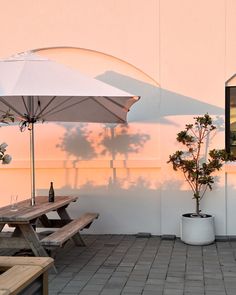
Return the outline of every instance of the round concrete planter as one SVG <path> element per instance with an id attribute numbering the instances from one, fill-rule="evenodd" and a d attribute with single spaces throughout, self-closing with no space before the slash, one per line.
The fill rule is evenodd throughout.
<path id="1" fill-rule="evenodd" d="M 181 239 L 184 243 L 192 245 L 207 245 L 213 243 L 215 239 L 214 222 L 214 217 L 210 215 L 205 215 L 205 217 L 204 218 L 198 217 L 191 217 L 192 214 L 188 213 L 189 214 L 184 214 L 182 215 L 181 224 Z"/>

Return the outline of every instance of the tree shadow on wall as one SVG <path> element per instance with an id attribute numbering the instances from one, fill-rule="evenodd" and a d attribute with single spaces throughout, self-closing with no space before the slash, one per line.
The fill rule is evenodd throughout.
<path id="1" fill-rule="evenodd" d="M 94 147 L 95 143 L 93 139 L 90 138 L 92 131 L 88 129 L 88 124 L 82 123 L 79 124 L 79 126 L 74 127 L 74 124 L 68 123 L 66 124 L 61 124 L 66 130 L 63 136 L 60 143 L 56 145 L 56 147 L 61 149 L 61 150 L 66 152 L 69 156 L 75 156 L 75 158 L 74 163 L 75 163 L 81 159 L 88 160 L 86 159 L 91 159 L 97 157 L 97 154 Z"/>
<path id="2" fill-rule="evenodd" d="M 73 167 L 76 171 L 75 178 L 74 187 L 77 187 L 78 168 L 77 163 L 81 160 L 91 160 L 101 156 L 109 155 L 112 159 L 109 167 L 113 169 L 113 176 L 111 180 L 112 184 L 116 182 L 116 169 L 114 163 L 117 155 L 121 155 L 126 160 L 128 160 L 130 154 L 139 153 L 144 147 L 146 142 L 150 140 L 150 136 L 147 134 L 139 132 L 133 133 L 127 124 L 103 124 L 103 132 L 100 131 L 96 137 L 96 131 L 93 131 L 88 124 L 81 123 L 75 127 L 71 124 L 63 124 L 66 130 L 56 147 L 67 153 L 67 161 L 71 156 L 73 159 Z M 66 178 L 68 183 L 69 176 L 67 174 Z M 124 161 L 124 167 L 126 167 L 126 161 Z"/>
<path id="3" fill-rule="evenodd" d="M 129 170 L 126 165 L 126 162 L 128 159 L 130 154 L 136 154 L 140 152 L 144 147 L 146 142 L 150 139 L 150 135 L 141 132 L 132 134 L 130 132 L 130 128 L 127 124 L 112 126 L 107 127 L 110 129 L 110 134 L 105 133 L 105 134 L 100 133 L 101 139 L 100 143 L 102 148 L 100 155 L 108 155 L 112 157 L 111 166 L 113 170 L 113 175 L 109 182 L 116 185 L 117 175 L 117 170 L 114 164 L 117 155 L 122 155 L 126 161 L 124 163 L 124 168 L 126 168 L 127 176 L 129 175 Z"/>
<path id="4" fill-rule="evenodd" d="M 66 163 L 72 155 L 73 159 L 73 167 L 75 170 L 74 187 L 77 187 L 77 178 L 79 172 L 76 166 L 79 160 L 86 160 L 96 158 L 97 154 L 94 145 L 94 140 L 90 138 L 91 132 L 87 127 L 88 124 L 82 123 L 78 126 L 74 127 L 74 124 L 69 123 L 65 124 L 59 124 L 66 129 L 64 135 L 60 138 L 60 142 L 55 146 L 60 149 L 66 153 L 67 157 Z M 67 184 L 69 180 L 69 172 L 67 169 L 65 177 L 66 179 Z"/>

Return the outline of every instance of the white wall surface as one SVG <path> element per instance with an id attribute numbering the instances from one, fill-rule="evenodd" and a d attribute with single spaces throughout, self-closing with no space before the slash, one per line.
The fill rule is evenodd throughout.
<path id="1" fill-rule="evenodd" d="M 71 205 L 70 212 L 74 217 L 84 211 L 95 211 L 100 213 L 100 217 L 89 231 L 93 233 L 126 233 L 149 232 L 153 234 L 179 234 L 179 216 L 183 213 L 192 211 L 194 207 L 191 193 L 180 175 L 176 174 L 166 163 L 169 154 L 173 153 L 178 147 L 175 141 L 176 133 L 184 128 L 185 124 L 192 121 L 193 116 L 207 112 L 215 118 L 219 131 L 211 142 L 211 147 L 224 148 L 224 121 L 225 81 L 236 72 L 236 52 L 235 21 L 236 2 L 232 0 L 218 1 L 214 0 L 193 2 L 186 0 L 177 1 L 165 0 L 107 0 L 69 1 L 63 0 L 39 1 L 22 0 L 1 2 L 0 20 L 1 36 L 0 58 L 28 50 L 32 50 L 124 90 L 142 96 L 141 100 L 130 110 L 128 127 L 118 126 L 114 128 L 100 124 L 49 124 L 37 125 L 36 131 L 37 183 L 37 195 L 47 194 L 50 180 L 54 180 L 56 194 L 71 194 L 80 196 L 78 204 Z M 7 142 L 14 161 L 8 167 L 0 167 L 1 187 L 1 205 L 8 204 L 12 193 L 18 192 L 21 200 L 30 195 L 28 151 L 28 132 L 20 133 L 17 126 L 0 128 L 1 141 Z M 235 203 L 235 167 L 229 164 L 219 175 L 219 180 L 213 192 L 208 193 L 202 204 L 202 211 L 215 215 L 217 235 L 236 235 L 234 207 Z"/>

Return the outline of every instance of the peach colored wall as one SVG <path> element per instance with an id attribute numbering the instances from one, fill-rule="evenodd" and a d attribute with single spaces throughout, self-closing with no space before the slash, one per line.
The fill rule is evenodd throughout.
<path id="1" fill-rule="evenodd" d="M 124 233 L 149 232 L 153 234 L 179 234 L 179 217 L 181 213 L 193 210 L 192 194 L 179 175 L 173 173 L 171 169 L 166 163 L 169 154 L 176 150 L 175 136 L 194 115 L 209 112 L 215 119 L 220 128 L 212 142 L 219 148 L 224 147 L 224 101 L 225 81 L 236 72 L 236 53 L 235 20 L 236 4 L 234 0 L 193 2 L 186 0 L 177 1 L 165 0 L 74 0 L 68 1 L 64 0 L 38 1 L 22 0 L 20 1 L 2 1 L 0 15 L 1 38 L 0 57 L 4 57 L 27 50 L 33 50 L 113 85 L 142 96 L 141 100 L 132 109 L 129 115 L 129 125 L 124 131 L 120 125 L 115 128 L 113 140 L 110 127 L 98 124 L 76 125 L 51 124 L 37 126 L 36 154 L 37 158 L 37 194 L 47 194 L 49 180 L 53 179 L 58 193 L 75 194 L 80 196 L 79 204 L 71 207 L 71 214 L 75 215 L 82 211 L 93 210 L 100 212 L 101 216 L 91 231 L 99 233 Z M 1 139 L 9 143 L 9 151 L 15 159 L 8 167 L 0 167 L 2 204 L 8 203 L 10 194 L 17 190 L 22 198 L 29 194 L 28 145 L 27 134 L 18 132 L 15 126 L 0 129 Z M 216 231 L 217 235 L 236 234 L 233 224 L 235 220 L 233 212 L 229 208 L 234 202 L 234 176 L 235 168 L 231 164 L 221 174 L 215 190 L 203 200 L 202 210 L 215 215 L 216 223 Z M 105 139 L 111 144 L 110 149 L 103 145 Z M 225 188 L 227 178 L 229 186 Z"/>

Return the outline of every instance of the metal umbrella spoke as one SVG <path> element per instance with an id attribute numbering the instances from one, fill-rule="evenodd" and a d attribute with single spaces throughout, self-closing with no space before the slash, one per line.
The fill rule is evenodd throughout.
<path id="1" fill-rule="evenodd" d="M 88 99 L 89 99 L 91 98 L 87 97 L 79 101 L 66 106 L 62 108 L 59 108 L 63 105 L 75 97 L 67 97 L 69 98 L 64 98 L 66 99 L 62 102 L 57 104 L 56 106 L 44 113 L 41 114 L 44 116 L 53 115 L 58 113 L 59 112 L 66 110 L 69 108 L 70 108 L 79 104 Z"/>
<path id="2" fill-rule="evenodd" d="M 129 111 L 129 109 L 121 104 L 117 102 L 111 98 L 107 97 L 104 97 L 104 98 L 113 103 L 119 107 L 123 109 L 127 112 Z"/>
<path id="3" fill-rule="evenodd" d="M 53 96 L 47 104 L 42 108 L 38 114 L 35 114 L 37 118 L 41 117 L 41 116 L 45 110 L 49 107 L 56 98 L 56 96 Z"/>
<path id="4" fill-rule="evenodd" d="M 22 96 L 22 101 L 25 107 L 26 112 L 29 116 L 29 111 L 25 100 L 24 96 Z"/>
<path id="5" fill-rule="evenodd" d="M 11 110 L 12 110 L 21 117 L 24 117 L 24 114 L 23 114 L 19 111 L 12 105 L 6 101 L 7 100 L 2 97 L 0 97 L 0 101 L 5 105 Z"/>
<path id="6" fill-rule="evenodd" d="M 114 115 L 119 121 L 124 123 L 126 121 L 124 120 L 114 112 L 110 110 L 105 106 L 98 100 L 94 98 L 93 98 L 96 103 L 102 106 L 103 106 L 103 108 L 107 110 L 110 114 Z"/>

